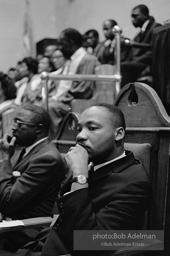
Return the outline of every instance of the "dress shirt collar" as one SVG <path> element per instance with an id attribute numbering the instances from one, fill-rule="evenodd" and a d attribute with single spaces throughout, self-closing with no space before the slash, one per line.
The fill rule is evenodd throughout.
<path id="1" fill-rule="evenodd" d="M 32 145 L 28 147 L 25 148 L 26 152 L 25 151 L 24 157 L 36 146 L 42 142 L 49 138 L 50 137 L 45 137 L 41 139 L 36 142 Z"/>
<path id="2" fill-rule="evenodd" d="M 141 30 L 142 33 L 145 32 L 147 26 L 150 21 L 149 19 L 142 25 Z"/>
<path id="3" fill-rule="evenodd" d="M 111 160 L 101 164 L 94 166 L 94 171 L 95 171 L 104 166 L 109 164 L 122 158 L 126 156 L 125 150 L 121 155 Z"/>
<path id="4" fill-rule="evenodd" d="M 83 57 L 86 53 L 85 49 L 82 47 L 80 47 L 71 57 L 71 61 L 73 62 L 83 55 Z"/>

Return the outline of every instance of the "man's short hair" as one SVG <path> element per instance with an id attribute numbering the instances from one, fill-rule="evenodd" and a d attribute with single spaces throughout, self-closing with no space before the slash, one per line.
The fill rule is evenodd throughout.
<path id="1" fill-rule="evenodd" d="M 83 37 L 78 30 L 77 30 L 73 28 L 68 28 L 62 31 L 62 32 L 67 39 L 74 42 L 76 45 L 77 46 L 81 47 L 83 43 Z"/>
<path id="2" fill-rule="evenodd" d="M 91 29 L 87 31 L 84 33 L 84 36 L 88 36 L 91 32 L 95 38 L 99 39 L 99 35 L 98 31 L 94 29 Z"/>
<path id="3" fill-rule="evenodd" d="M 24 62 L 27 66 L 29 71 L 30 71 L 34 74 L 37 74 L 38 70 L 38 61 L 35 59 L 31 57 L 25 57 L 22 61 L 23 64 Z"/>
<path id="4" fill-rule="evenodd" d="M 117 25 L 117 22 L 115 20 L 111 19 L 108 19 L 103 22 L 109 21 L 111 25 L 112 28 Z"/>
<path id="5" fill-rule="evenodd" d="M 51 119 L 48 113 L 44 108 L 31 104 L 26 104 L 19 108 L 22 109 L 29 111 L 33 113 L 33 116 L 31 122 L 36 123 L 34 124 L 38 125 L 42 124 L 43 126 L 43 128 L 44 132 L 48 133 L 50 129 L 51 123 Z"/>
<path id="6" fill-rule="evenodd" d="M 141 13 L 146 16 L 148 17 L 149 15 L 149 10 L 147 6 L 143 4 L 142 4 L 140 5 L 139 5 L 133 8 L 133 10 L 138 9 L 140 9 Z"/>
<path id="7" fill-rule="evenodd" d="M 123 127 L 125 131 L 126 127 L 125 120 L 123 112 L 117 107 L 110 104 L 104 103 L 99 103 L 92 106 L 101 107 L 102 107 L 109 111 L 112 114 L 113 118 L 113 127 Z"/>

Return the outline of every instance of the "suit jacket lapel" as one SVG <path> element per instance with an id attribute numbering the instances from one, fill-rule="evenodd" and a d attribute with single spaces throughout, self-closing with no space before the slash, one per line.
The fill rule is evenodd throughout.
<path id="1" fill-rule="evenodd" d="M 48 140 L 47 138 L 46 140 L 40 143 L 33 148 L 31 150 L 27 155 L 23 157 L 21 161 L 17 164 L 14 164 L 13 169 L 13 171 L 15 171 L 19 169 L 21 170 L 19 170 L 21 173 L 25 170 L 22 167 L 26 165 L 30 160 L 30 155 L 31 157 L 35 154 L 42 148 L 50 142 L 49 138 Z"/>
<path id="2" fill-rule="evenodd" d="M 155 22 L 151 22 L 151 20 L 148 24 L 148 27 L 147 25 L 146 29 L 143 34 L 143 38 L 142 39 L 144 38 L 143 43 L 147 42 L 149 37 L 150 37 L 151 33 L 154 28 L 156 23 Z"/>
<path id="3" fill-rule="evenodd" d="M 144 32 L 142 34 L 141 32 L 137 34 L 137 35 L 134 39 L 134 41 L 138 42 L 145 43 L 147 42 L 149 37 L 150 37 L 151 33 L 151 32 L 155 26 L 155 24 L 156 24 L 154 20 L 151 19 L 146 28 Z"/>

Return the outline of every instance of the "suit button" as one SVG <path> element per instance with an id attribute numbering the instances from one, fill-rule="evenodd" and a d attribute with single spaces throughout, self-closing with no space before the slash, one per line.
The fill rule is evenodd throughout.
<path id="1" fill-rule="evenodd" d="M 55 231 L 56 230 L 59 228 L 59 224 L 55 224 L 54 227 Z"/>

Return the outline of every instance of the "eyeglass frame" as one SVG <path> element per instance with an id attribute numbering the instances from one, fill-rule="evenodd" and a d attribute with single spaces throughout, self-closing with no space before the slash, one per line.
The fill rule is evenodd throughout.
<path id="1" fill-rule="evenodd" d="M 21 128 L 19 127 L 23 124 L 30 126 L 43 126 L 43 124 L 35 124 L 31 122 L 27 122 L 21 121 L 17 119 L 15 119 L 13 120 L 11 125 L 13 126 L 11 127 L 17 128 Z"/>

